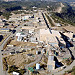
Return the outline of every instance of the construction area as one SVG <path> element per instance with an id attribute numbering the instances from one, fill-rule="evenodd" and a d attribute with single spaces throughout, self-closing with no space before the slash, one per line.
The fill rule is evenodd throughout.
<path id="1" fill-rule="evenodd" d="M 24 16 L 21 18 L 18 17 L 18 21 L 20 19 L 26 20 L 25 19 L 29 21 L 25 21 L 22 25 L 21 24 L 17 30 L 9 40 L 4 46 L 4 50 L 2 51 L 3 59 L 3 66 L 5 71 L 7 71 L 8 69 L 9 74 L 13 74 L 11 73 L 15 71 L 15 70 L 11 71 L 10 67 L 14 65 L 18 68 L 17 70 L 21 70 L 21 69 L 25 71 L 25 70 L 27 71 L 22 74 L 23 75 L 28 75 L 32 74 L 33 75 L 33 74 L 44 75 L 58 72 L 64 69 L 73 62 L 74 58 L 74 54 L 72 53 L 75 53 L 74 48 L 75 50 L 74 42 L 75 44 L 75 34 L 72 30 L 71 28 L 71 30 L 67 28 L 67 29 L 64 27 L 51 27 L 51 25 L 50 25 L 46 16 L 44 12 L 43 14 L 41 10 L 37 11 L 39 12 L 32 14 L 34 15 L 28 15 Z M 10 21 L 13 20 L 14 20 L 14 17 L 13 19 L 11 15 Z M 16 14 L 15 19 L 16 20 L 17 20 L 16 16 L 17 16 Z"/>

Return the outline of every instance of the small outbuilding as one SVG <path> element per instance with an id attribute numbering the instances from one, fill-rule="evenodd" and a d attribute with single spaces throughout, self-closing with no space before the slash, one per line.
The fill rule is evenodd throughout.
<path id="1" fill-rule="evenodd" d="M 19 75 L 21 74 L 17 72 L 13 72 L 13 75 Z"/>

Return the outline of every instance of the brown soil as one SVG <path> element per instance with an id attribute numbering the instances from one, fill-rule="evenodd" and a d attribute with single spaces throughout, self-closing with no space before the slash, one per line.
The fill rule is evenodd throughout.
<path id="1" fill-rule="evenodd" d="M 15 40 L 13 40 L 9 43 L 12 45 L 19 46 L 36 46 L 36 44 L 28 42 L 19 42 Z"/>

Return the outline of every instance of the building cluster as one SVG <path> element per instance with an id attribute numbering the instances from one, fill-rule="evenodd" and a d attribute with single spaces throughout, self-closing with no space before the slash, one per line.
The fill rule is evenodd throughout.
<path id="1" fill-rule="evenodd" d="M 5 23 L 3 19 L 0 19 L 0 28 L 4 27 L 5 25 Z"/>
<path id="2" fill-rule="evenodd" d="M 22 13 L 20 14 L 12 14 L 9 19 L 9 21 L 17 21 L 15 22 L 19 21 L 23 21 L 27 20 L 33 16 L 30 14 L 26 14 Z"/>
<path id="3" fill-rule="evenodd" d="M 4 31 L 8 32 L 12 30 L 16 30 L 14 29 L 18 28 L 13 37 L 14 41 L 16 41 L 16 42 L 25 44 L 26 43 L 36 44 L 36 46 L 34 47 L 30 47 L 28 46 L 27 48 L 27 45 L 23 47 L 22 45 L 18 47 L 13 45 L 14 44 L 8 44 L 6 50 L 7 50 L 6 52 L 11 54 L 9 55 L 21 53 L 28 51 L 28 50 L 31 51 L 31 52 L 27 54 L 26 53 L 27 57 L 31 57 L 32 55 L 32 57 L 42 55 L 41 59 L 42 58 L 44 54 L 48 59 L 46 64 L 47 68 L 47 69 L 49 72 L 55 70 L 57 66 L 57 68 L 58 68 L 62 66 L 66 66 L 63 64 L 61 64 L 61 61 L 63 61 L 63 58 L 67 58 L 67 59 L 71 57 L 71 55 L 69 51 L 68 52 L 67 48 L 73 47 L 73 43 L 75 40 L 75 35 L 74 33 L 69 31 L 65 32 L 56 30 L 49 28 L 48 27 L 47 21 L 45 21 L 44 16 L 46 16 L 42 14 L 41 10 L 39 10 L 38 13 L 30 14 L 23 14 L 25 13 L 19 14 L 13 14 L 9 19 L 7 23 L 10 25 L 8 27 L 4 27 L 4 22 L 0 21 L 0 25 L 3 25 L 0 30 L 3 32 Z M 35 68 L 36 66 L 35 70 L 39 71 L 41 68 L 41 63 L 40 65 L 39 61 L 34 64 L 36 64 Z M 30 71 L 34 71 L 32 67 L 29 67 L 28 70 Z M 13 72 L 13 75 L 19 75 L 19 73 Z M 31 53 L 35 48 L 35 53 L 33 54 Z M 59 26 L 60 26 L 60 24 L 56 24 Z M 23 49 L 22 50 L 22 51 L 19 50 Z"/>
<path id="4" fill-rule="evenodd" d="M 71 45 L 73 40 L 74 40 L 74 33 L 72 32 L 61 32 L 60 30 L 60 32 L 56 30 L 51 29 L 53 30 L 51 30 L 47 28 L 46 29 L 44 25 L 46 24 L 43 22 L 44 26 L 43 24 L 41 29 L 40 23 L 38 27 L 39 20 L 41 24 L 42 22 L 41 23 L 41 18 L 40 18 L 36 15 L 34 15 L 34 17 L 36 21 L 34 23 L 35 26 L 29 26 L 31 27 L 27 26 L 24 26 L 20 29 L 22 29 L 22 33 L 25 29 L 27 31 L 28 29 L 27 35 L 26 33 L 24 34 L 20 33 L 16 33 L 17 39 L 17 41 L 21 41 L 34 43 L 38 44 L 41 43 L 43 47 L 46 47 L 46 50 L 48 48 L 48 51 L 47 50 L 48 54 L 49 54 L 48 59 L 48 63 L 47 63 L 49 71 L 50 70 L 54 70 L 55 68 L 55 64 L 56 64 L 54 60 L 54 53 L 55 55 L 61 55 L 61 51 L 58 50 L 61 49 L 66 49 L 67 46 L 67 48 L 73 46 Z M 38 51 L 36 51 L 36 54 L 38 54 Z M 52 49 L 53 53 L 51 52 L 50 51 L 51 51 Z M 48 47 L 49 44 L 50 45 L 49 48 Z M 50 55 L 49 52 L 51 53 Z M 52 53 L 53 55 L 51 55 Z M 66 58 L 68 58 L 67 56 Z"/>

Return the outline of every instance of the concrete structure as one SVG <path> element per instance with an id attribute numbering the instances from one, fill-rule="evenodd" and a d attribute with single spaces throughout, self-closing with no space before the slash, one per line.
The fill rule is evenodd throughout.
<path id="1" fill-rule="evenodd" d="M 17 41 L 22 41 L 22 36 L 18 36 Z"/>
<path id="2" fill-rule="evenodd" d="M 6 24 L 4 22 L 0 22 L 0 26 L 1 28 Z"/>
<path id="3" fill-rule="evenodd" d="M 46 53 L 46 49 L 42 49 L 42 54 Z"/>
<path id="4" fill-rule="evenodd" d="M 16 33 L 17 41 L 22 41 L 24 37 L 25 37 L 27 36 L 23 33 Z"/>
<path id="5" fill-rule="evenodd" d="M 57 41 L 56 37 L 57 35 L 60 39 L 61 36 L 59 32 L 57 31 L 51 30 L 52 34 L 50 33 L 49 29 L 40 29 L 39 41 L 45 41 L 47 44 L 48 42 L 54 46 L 58 47 L 58 39 Z"/>
<path id="6" fill-rule="evenodd" d="M 22 26 L 21 30 L 22 29 L 29 29 L 27 30 L 35 29 L 35 27 L 26 26 Z"/>
<path id="7" fill-rule="evenodd" d="M 6 28 L 1 28 L 0 31 L 7 32 L 9 32 L 10 29 Z"/>
<path id="8" fill-rule="evenodd" d="M 59 23 L 55 23 L 56 26 L 63 26 Z"/>
<path id="9" fill-rule="evenodd" d="M 40 64 L 37 63 L 36 65 L 36 69 L 39 70 L 40 68 Z"/>
<path id="10" fill-rule="evenodd" d="M 36 37 L 31 37 L 30 40 L 30 42 L 38 44 L 36 43 L 38 43 L 36 39 Z"/>
<path id="11" fill-rule="evenodd" d="M 20 33 L 16 33 L 16 36 L 20 36 L 22 34 Z"/>
<path id="12" fill-rule="evenodd" d="M 32 16 L 26 15 L 26 16 L 22 16 L 22 20 L 28 20 L 30 16 L 31 17 Z"/>
<path id="13" fill-rule="evenodd" d="M 34 29 L 30 29 L 29 32 L 31 35 L 34 31 Z"/>
<path id="14" fill-rule="evenodd" d="M 54 56 L 50 56 L 48 57 L 48 61 L 47 65 L 48 71 L 54 70 L 55 69 L 55 65 Z"/>
<path id="15" fill-rule="evenodd" d="M 54 56 L 50 56 L 49 55 L 48 60 L 54 61 Z"/>
<path id="16" fill-rule="evenodd" d="M 40 29 L 39 34 L 39 41 L 41 42 L 45 41 L 44 42 L 48 43 L 53 46 L 57 47 L 61 46 L 65 47 L 66 43 L 65 42 L 61 37 L 61 33 L 60 35 L 59 31 L 53 30 L 50 31 L 49 29 Z"/>
<path id="17" fill-rule="evenodd" d="M 28 18 L 31 17 L 31 14 L 27 14 L 21 13 L 23 14 L 14 14 L 10 16 L 9 21 L 17 21 L 26 20 L 30 19 Z"/>
<path id="18" fill-rule="evenodd" d="M 13 75 L 21 75 L 17 72 L 13 72 Z"/>
<path id="19" fill-rule="evenodd" d="M 9 47 L 14 47 L 14 45 L 9 45 L 11 44 L 7 45 Z"/>
<path id="20" fill-rule="evenodd" d="M 38 54 L 38 51 L 36 51 L 36 54 Z"/>

